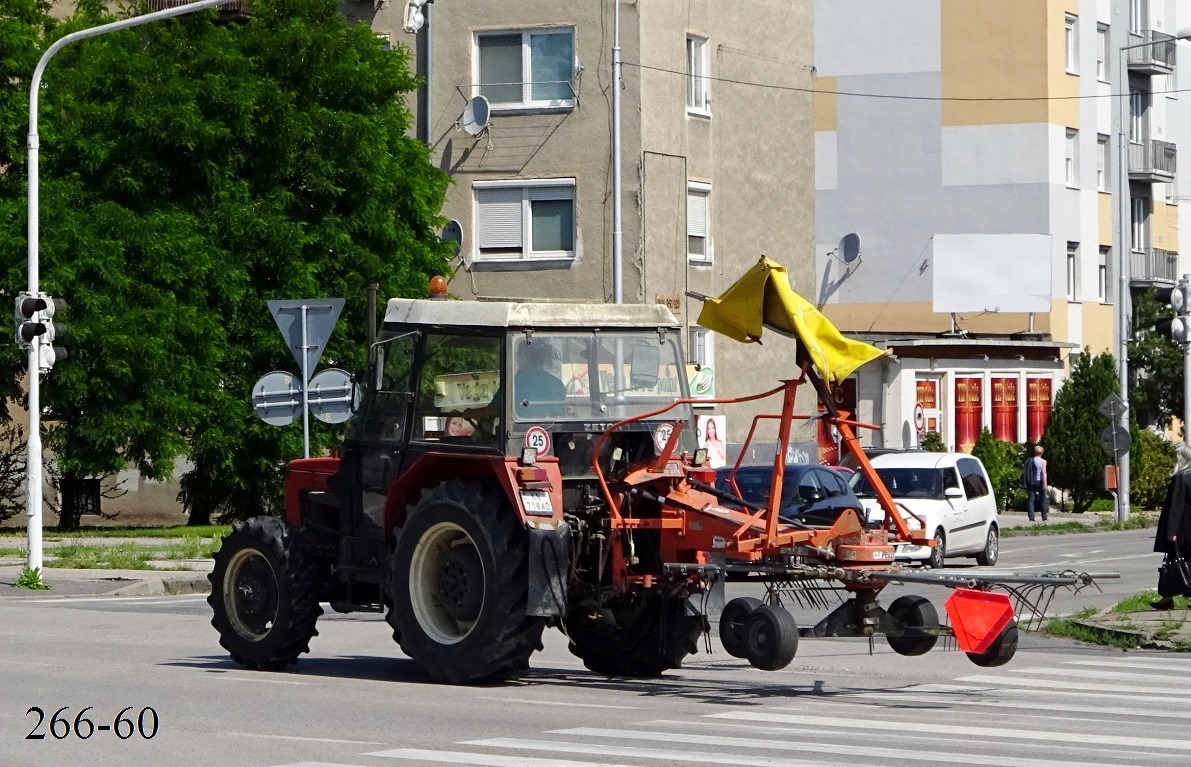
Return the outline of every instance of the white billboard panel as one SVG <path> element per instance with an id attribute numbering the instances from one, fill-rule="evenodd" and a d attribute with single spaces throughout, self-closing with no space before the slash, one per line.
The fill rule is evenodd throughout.
<path id="1" fill-rule="evenodd" d="M 933 311 L 942 313 L 999 312 L 1049 312 L 1052 292 L 1052 265 L 1051 236 L 1039 234 L 938 234 L 933 238 L 932 281 Z"/>

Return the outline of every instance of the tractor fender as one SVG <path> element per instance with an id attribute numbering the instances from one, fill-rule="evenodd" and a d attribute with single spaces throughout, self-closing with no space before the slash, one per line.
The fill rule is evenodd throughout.
<path id="1" fill-rule="evenodd" d="M 569 525 L 564 522 L 555 526 L 549 523 L 543 525 L 532 524 L 528 528 L 529 540 L 528 595 L 526 615 L 544 617 L 564 617 L 566 613 L 567 595 L 567 585 L 569 572 L 571 533 Z"/>
<path id="2" fill-rule="evenodd" d="M 387 491 L 384 512 L 384 527 L 387 539 L 391 540 L 396 530 L 404 526 L 408 507 L 419 499 L 423 491 L 447 480 L 474 480 L 494 483 L 502 489 L 523 524 L 548 522 L 556 526 L 562 523 L 563 511 L 561 474 L 556 457 L 540 457 L 534 471 L 537 484 L 548 485 L 552 512 L 547 514 L 527 512 L 520 490 L 523 486 L 517 474 L 521 469 L 514 457 L 427 453 L 419 457 L 391 482 Z"/>

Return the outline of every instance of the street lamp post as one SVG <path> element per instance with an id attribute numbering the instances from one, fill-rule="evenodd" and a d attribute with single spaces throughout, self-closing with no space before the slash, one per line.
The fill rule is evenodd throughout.
<path id="1" fill-rule="evenodd" d="M 27 238 L 28 288 L 30 295 L 37 296 L 39 289 L 39 166 L 38 99 L 43 73 L 51 58 L 70 43 L 168 18 L 192 13 L 222 4 L 229 0 L 199 0 L 193 3 L 114 22 L 68 34 L 53 43 L 40 58 L 31 80 L 29 105 L 28 162 L 28 234 Z M 31 570 L 42 568 L 42 491 L 43 459 L 40 432 L 40 372 L 39 365 L 41 337 L 37 336 L 31 341 L 28 352 L 28 397 L 29 431 L 27 445 L 26 510 L 27 518 L 27 567 Z"/>
<path id="2" fill-rule="evenodd" d="M 1127 51 L 1151 46 L 1161 40 L 1150 39 L 1139 43 L 1123 46 L 1119 49 L 1118 146 L 1119 169 L 1118 176 L 1118 224 L 1116 233 L 1119 279 L 1118 296 L 1113 308 L 1116 312 L 1118 340 L 1117 365 L 1121 400 L 1127 403 L 1129 390 L 1128 347 L 1131 325 L 1130 285 L 1131 279 L 1130 248 L 1126 243 L 1125 233 L 1130 216 L 1130 194 L 1128 168 L 1128 133 L 1130 117 L 1129 105 L 1132 95 L 1129 83 Z M 1126 450 L 1118 459 L 1118 473 L 1117 516 L 1119 520 L 1128 519 L 1130 511 L 1130 455 Z M 1118 414 L 1120 428 L 1129 430 L 1129 410 L 1127 404 Z M 1191 39 L 1191 28 L 1179 29 L 1173 39 L 1180 40 Z"/>

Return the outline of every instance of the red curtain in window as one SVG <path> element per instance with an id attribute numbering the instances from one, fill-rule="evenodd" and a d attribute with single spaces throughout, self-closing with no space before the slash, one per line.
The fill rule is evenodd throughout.
<path id="1" fill-rule="evenodd" d="M 969 452 L 979 436 L 982 419 L 981 378 L 957 378 L 955 384 L 955 397 L 956 449 L 962 452 Z"/>
<path id="2" fill-rule="evenodd" d="M 1028 378 L 1027 383 L 1027 440 L 1035 443 L 1041 439 L 1051 410 L 1052 398 L 1052 380 L 1048 378 Z"/>
<path id="3" fill-rule="evenodd" d="M 1018 442 L 1018 380 L 1014 378 L 993 378 L 991 382 L 992 394 L 992 432 L 994 437 L 999 440 Z"/>
<path id="4" fill-rule="evenodd" d="M 828 425 L 824 420 L 819 420 L 817 434 L 819 463 L 823 465 L 834 465 L 838 463 L 841 456 L 837 442 Z M 849 412 L 851 420 L 855 420 L 857 405 L 856 379 L 850 378 L 844 380 L 836 390 L 836 405 L 839 410 Z M 818 409 L 819 414 L 825 412 L 825 407 L 819 402 Z M 859 430 L 853 428 L 854 432 Z"/>

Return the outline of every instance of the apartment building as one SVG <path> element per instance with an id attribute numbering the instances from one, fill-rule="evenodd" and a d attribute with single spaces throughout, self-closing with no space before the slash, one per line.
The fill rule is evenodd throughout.
<path id="1" fill-rule="evenodd" d="M 813 288 L 814 238 L 811 0 L 760 0 L 743 9 L 711 0 L 620 1 L 623 278 L 624 301 L 666 304 L 683 321 L 689 375 L 700 395 L 725 397 L 759 392 L 794 373 L 792 341 L 766 338 L 764 349 L 715 338 L 695 324 L 702 304 L 686 292 L 717 296 L 764 254 L 786 265 L 797 289 L 805 293 Z M 554 0 L 483 3 L 443 0 L 422 8 L 427 21 L 415 36 L 402 31 L 405 5 L 374 6 L 349 0 L 341 5 L 345 14 L 414 49 L 425 86 L 414 101 L 419 136 L 431 147 L 433 161 L 454 178 L 443 214 L 454 221 L 462 243 L 449 291 L 464 300 L 527 299 L 602 303 L 613 301 L 613 158 L 612 69 L 616 3 L 608 0 L 559 3 Z M 729 441 L 740 441 L 751 421 L 735 409 L 728 411 Z"/>
<path id="2" fill-rule="evenodd" d="M 1175 174 L 1178 150 L 1188 137 L 1188 94 L 1180 93 L 1180 65 L 1191 64 L 1191 50 L 1171 36 L 1191 12 L 1174 0 L 858 0 L 848 3 L 815 2 L 816 100 L 817 292 L 826 312 L 839 327 L 893 351 L 885 365 L 860 370 L 853 394 L 861 419 L 883 424 L 876 445 L 915 445 L 924 431 L 938 431 L 949 446 L 968 451 L 983 427 L 1002 440 L 1038 439 L 1073 353 L 1116 351 L 1121 331 L 1113 308 L 1139 290 L 1177 280 L 1182 179 Z"/>

